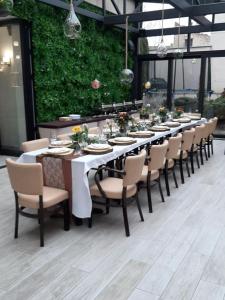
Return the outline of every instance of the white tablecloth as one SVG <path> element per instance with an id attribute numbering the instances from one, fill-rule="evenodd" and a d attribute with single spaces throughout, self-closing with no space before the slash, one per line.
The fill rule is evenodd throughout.
<path id="1" fill-rule="evenodd" d="M 190 128 L 194 126 L 205 122 L 205 119 L 197 121 L 192 121 L 191 123 L 187 123 L 183 124 L 179 127 L 173 128 L 169 131 L 163 132 L 156 132 L 154 137 L 148 138 L 138 138 L 137 143 L 127 146 L 113 146 L 113 152 L 103 155 L 88 155 L 77 158 L 71 161 L 72 173 L 72 214 L 80 218 L 86 218 L 90 217 L 92 208 L 92 200 L 90 194 L 89 183 L 87 173 L 91 168 L 96 168 L 100 165 L 105 164 L 110 161 L 115 159 L 124 154 L 131 151 L 136 148 L 145 144 L 150 143 L 158 139 L 168 135 L 175 135 L 179 130 L 184 129 Z M 42 149 L 30 152 L 22 154 L 19 158 L 17 162 L 30 163 L 36 162 L 36 156 L 46 151 L 46 149 Z"/>

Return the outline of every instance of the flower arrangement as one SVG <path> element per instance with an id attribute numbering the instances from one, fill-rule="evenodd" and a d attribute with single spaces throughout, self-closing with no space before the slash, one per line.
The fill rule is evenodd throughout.
<path id="1" fill-rule="evenodd" d="M 184 112 L 183 108 L 181 107 L 176 107 L 176 109 L 174 113 L 174 118 L 179 118 Z"/>
<path id="2" fill-rule="evenodd" d="M 167 108 L 163 106 L 162 105 L 159 109 L 158 113 L 160 117 L 166 117 L 167 115 Z"/>
<path id="3" fill-rule="evenodd" d="M 81 143 L 82 142 L 87 140 L 88 136 L 88 130 L 87 126 L 84 125 L 83 127 L 79 126 L 76 126 L 72 128 L 72 130 L 73 134 L 70 136 L 73 142 Z"/>
<path id="4" fill-rule="evenodd" d="M 149 119 L 149 115 L 151 112 L 150 106 L 145 106 L 147 107 L 142 107 L 139 112 L 140 114 L 140 119 Z"/>
<path id="5" fill-rule="evenodd" d="M 118 116 L 117 116 L 116 120 L 115 120 L 118 125 L 120 129 L 120 132 L 125 132 L 128 125 L 128 123 L 130 120 L 131 119 L 128 113 L 126 112 L 119 112 Z"/>

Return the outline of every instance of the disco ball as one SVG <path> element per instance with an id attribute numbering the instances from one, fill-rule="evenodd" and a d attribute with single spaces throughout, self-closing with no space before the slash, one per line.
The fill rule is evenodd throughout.
<path id="1" fill-rule="evenodd" d="M 166 57 L 168 49 L 167 48 L 163 40 L 158 44 L 157 49 L 157 55 L 159 58 L 163 58 Z"/>
<path id="2" fill-rule="evenodd" d="M 120 77 L 120 81 L 121 83 L 126 85 L 132 83 L 133 79 L 134 79 L 134 75 L 132 70 L 128 69 L 123 69 L 121 72 Z"/>

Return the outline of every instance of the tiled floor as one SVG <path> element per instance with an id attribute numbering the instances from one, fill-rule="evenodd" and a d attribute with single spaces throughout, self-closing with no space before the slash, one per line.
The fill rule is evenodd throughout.
<path id="1" fill-rule="evenodd" d="M 1 155 L 0 156 L 0 167 L 5 166 L 5 159 L 8 158 L 10 157 L 9 156 Z M 17 158 L 15 157 L 11 157 L 9 158 L 15 159 Z"/>
<path id="2" fill-rule="evenodd" d="M 6 169 L 0 170 L 1 205 L 0 216 L 0 299 L 63 299 L 146 300 L 223 300 L 225 295 L 225 166 L 225 141 L 215 141 L 215 155 L 189 178 L 185 177 L 185 184 L 176 189 L 171 181 L 171 197 L 166 197 L 166 203 L 161 203 L 157 187 L 153 187 L 153 214 L 148 213 L 145 189 L 140 192 L 140 197 L 145 219 L 144 223 L 140 222 L 136 207 L 132 203 L 128 210 L 131 233 L 129 238 L 125 238 L 122 217 L 122 211 L 118 208 L 112 208 L 109 215 L 100 215 L 94 216 L 94 225 L 92 229 L 88 229 L 86 225 L 79 227 L 72 225 L 70 232 L 63 232 L 62 227 L 62 220 L 46 220 L 46 245 L 43 249 L 39 247 L 39 236 L 38 225 L 36 221 L 20 217 L 19 240 L 13 240 L 14 214 L 14 206 L 13 195 L 9 185 Z"/>

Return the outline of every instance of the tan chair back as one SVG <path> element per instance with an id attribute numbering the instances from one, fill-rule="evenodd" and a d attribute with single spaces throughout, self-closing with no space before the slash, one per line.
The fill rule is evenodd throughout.
<path id="1" fill-rule="evenodd" d="M 90 127 L 92 128 L 88 128 L 88 134 L 94 134 L 99 135 L 100 133 L 100 128 L 98 127 Z"/>
<path id="2" fill-rule="evenodd" d="M 170 137 L 168 141 L 168 147 L 166 155 L 166 158 L 167 160 L 172 159 L 176 157 L 181 145 L 182 138 L 182 134 L 179 133 L 176 137 Z"/>
<path id="3" fill-rule="evenodd" d="M 215 117 L 211 120 L 213 120 L 213 124 L 214 124 L 212 133 L 211 134 L 215 131 L 217 126 L 218 120 L 218 119 L 219 118 Z"/>
<path id="4" fill-rule="evenodd" d="M 71 140 L 70 137 L 72 134 L 70 133 L 63 133 L 65 134 L 58 135 L 57 138 L 59 140 Z"/>
<path id="5" fill-rule="evenodd" d="M 30 163 L 26 164 L 22 163 L 18 163 L 10 159 L 6 159 L 6 163 L 9 176 L 12 188 L 16 192 L 28 195 L 42 195 L 43 193 L 43 180 L 42 165 L 39 163 Z"/>
<path id="6" fill-rule="evenodd" d="M 203 123 L 202 125 L 198 126 L 195 128 L 195 132 L 193 142 L 193 144 L 198 145 L 200 144 L 201 140 L 202 139 L 204 134 L 205 126 Z"/>
<path id="7" fill-rule="evenodd" d="M 43 148 L 47 148 L 49 145 L 49 139 L 47 138 L 41 138 L 43 139 L 39 139 L 25 142 L 22 143 L 21 148 L 23 152 L 28 152 L 38 150 Z"/>
<path id="8" fill-rule="evenodd" d="M 139 155 L 132 156 L 128 156 L 126 159 L 125 163 L 125 167 L 124 169 L 126 173 L 123 180 L 123 186 L 125 187 L 129 185 L 135 184 L 140 181 L 141 176 L 144 165 L 144 164 L 146 157 L 146 151 L 144 150 L 142 150 Z"/>
<path id="9" fill-rule="evenodd" d="M 193 128 L 189 130 L 185 130 L 183 133 L 182 138 L 181 150 L 186 151 L 190 151 L 192 146 L 195 133 L 195 129 Z"/>
<path id="10" fill-rule="evenodd" d="M 155 170 L 159 170 L 159 169 L 163 168 L 166 154 L 168 148 L 168 144 L 169 144 L 167 140 L 165 140 L 163 144 L 157 145 L 153 145 L 150 150 L 150 155 L 149 159 L 148 166 L 149 171 Z"/>
<path id="11" fill-rule="evenodd" d="M 210 122 L 205 123 L 205 128 L 203 132 L 203 138 L 206 139 L 208 138 L 211 133 L 212 129 L 213 131 L 214 124 L 212 120 L 208 121 Z"/>

